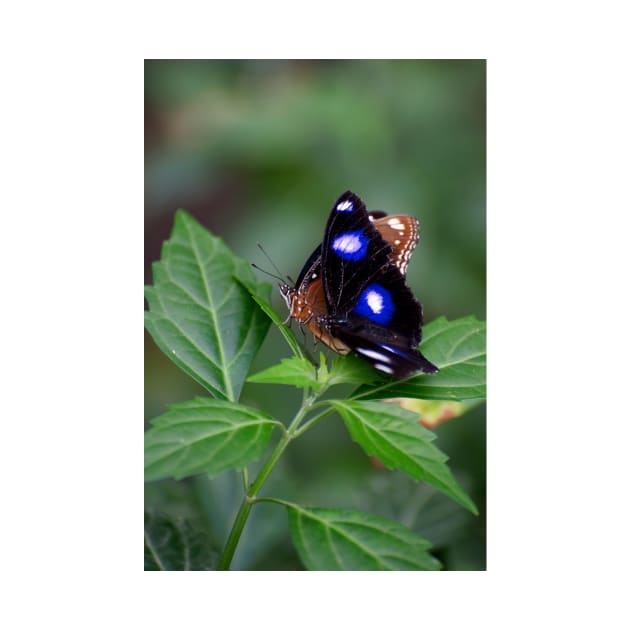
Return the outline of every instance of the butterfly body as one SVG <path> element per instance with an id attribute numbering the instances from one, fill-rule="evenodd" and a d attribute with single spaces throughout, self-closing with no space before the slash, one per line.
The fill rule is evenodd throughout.
<path id="1" fill-rule="evenodd" d="M 350 348 L 337 339 L 333 338 L 327 325 L 328 310 L 325 298 L 321 276 L 321 244 L 309 258 L 303 268 L 294 288 L 286 284 L 281 285 L 280 289 L 289 309 L 289 317 L 297 320 L 299 324 L 307 327 L 314 336 L 336 352 L 343 355 L 350 353 Z"/>
<path id="2" fill-rule="evenodd" d="M 314 336 L 340 354 L 356 353 L 382 372 L 404 378 L 415 372 L 433 373 L 438 370 L 417 349 L 421 337 L 422 309 L 405 283 L 405 275 L 410 256 L 418 240 L 418 221 L 413 217 L 376 212 L 368 214 L 364 203 L 349 191 L 339 197 L 330 213 L 322 243 L 307 260 L 294 288 L 284 284 L 279 287 L 289 309 L 290 316 L 309 329 Z"/>

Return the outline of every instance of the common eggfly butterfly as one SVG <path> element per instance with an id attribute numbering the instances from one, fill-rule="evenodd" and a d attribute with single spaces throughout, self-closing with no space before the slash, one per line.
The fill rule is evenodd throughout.
<path id="1" fill-rule="evenodd" d="M 422 308 L 404 282 L 409 259 L 418 239 L 418 223 L 415 218 L 402 215 L 387 215 L 381 212 L 368 213 L 364 204 L 354 193 L 347 191 L 338 198 L 332 209 L 325 229 L 323 242 L 306 261 L 294 288 L 282 283 L 280 289 L 292 317 L 305 326 L 321 341 L 340 354 L 355 353 L 367 361 L 376 369 L 399 378 L 405 378 L 416 372 L 433 373 L 439 370 L 416 349 L 421 340 Z"/>

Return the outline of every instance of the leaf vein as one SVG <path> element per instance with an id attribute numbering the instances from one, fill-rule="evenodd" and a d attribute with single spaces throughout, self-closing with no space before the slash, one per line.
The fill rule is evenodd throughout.
<path id="1" fill-rule="evenodd" d="M 350 536 L 340 528 L 334 526 L 334 522 L 330 522 L 320 518 L 315 514 L 311 512 L 302 512 L 306 514 L 306 516 L 314 520 L 321 522 L 324 527 L 335 531 L 339 536 L 348 540 L 352 544 L 366 553 L 366 555 L 373 557 L 376 560 L 377 564 L 383 564 L 379 561 L 379 557 Z M 337 557 L 336 551 L 333 549 L 336 557 Z M 344 566 L 340 562 L 340 566 Z M 299 509 L 298 507 L 293 509 Z"/>
<path id="2" fill-rule="evenodd" d="M 166 570 L 166 568 L 162 562 L 156 549 L 154 546 L 153 542 L 149 533 L 145 526 L 144 531 L 144 536 L 145 542 L 150 552 L 156 563 L 161 570 Z"/>
<path id="3" fill-rule="evenodd" d="M 227 396 L 229 400 L 234 400 L 234 394 L 231 381 L 228 374 L 227 369 L 224 349 L 220 333 L 220 329 L 217 318 L 209 283 L 206 274 L 205 268 L 202 264 L 201 260 L 201 256 L 197 248 L 197 244 L 193 234 L 190 231 L 186 223 L 186 229 L 189 235 L 190 241 L 195 258 L 199 267 L 202 280 L 210 308 L 210 316 L 216 333 L 217 344 L 220 357 L 220 362 L 223 367 L 221 371 Z"/>

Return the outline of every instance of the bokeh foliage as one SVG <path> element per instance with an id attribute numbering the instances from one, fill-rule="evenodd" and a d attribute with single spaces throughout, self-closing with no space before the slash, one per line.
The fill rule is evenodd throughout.
<path id="1" fill-rule="evenodd" d="M 280 268 L 295 278 L 310 251 L 318 244 L 331 203 L 343 190 L 352 189 L 373 209 L 413 214 L 421 220 L 421 239 L 408 270 L 409 283 L 424 306 L 425 322 L 444 314 L 449 320 L 472 314 L 485 320 L 485 62 L 476 60 L 450 61 L 147 61 L 145 66 L 146 232 L 146 281 L 152 282 L 150 263 L 158 259 L 161 244 L 171 230 L 175 207 L 183 207 L 223 239 L 240 256 L 269 268 L 255 242 L 261 242 Z M 449 454 L 452 467 L 482 512 L 477 518 L 435 495 L 422 484 L 409 483 L 394 472 L 377 469 L 349 438 L 339 418 L 329 417 L 289 449 L 269 482 L 270 490 L 307 504 L 358 508 L 399 520 L 432 540 L 446 569 L 481 569 L 485 567 L 485 406 L 479 406 L 437 429 L 439 448 Z M 240 497 L 239 480 L 229 473 L 213 478 L 158 482 L 147 485 L 147 508 L 189 520 L 198 530 L 208 532 L 213 547 L 221 547 Z M 289 542 L 287 518 L 276 506 L 260 505 L 252 512 L 233 568 L 300 569 L 300 564 Z M 162 414 L 168 404 L 204 394 L 200 387 L 168 361 L 146 336 L 146 417 Z M 299 393 L 292 388 L 250 383 L 244 385 L 242 402 L 284 419 L 296 409 Z M 273 326 L 252 369 L 259 371 L 288 355 L 285 342 Z M 273 297 L 278 311 L 284 312 L 279 296 Z"/>

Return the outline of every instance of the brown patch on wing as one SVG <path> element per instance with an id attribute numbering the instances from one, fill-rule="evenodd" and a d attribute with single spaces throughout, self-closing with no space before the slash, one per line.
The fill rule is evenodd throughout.
<path id="1" fill-rule="evenodd" d="M 300 325 L 306 326 L 313 335 L 323 343 L 339 354 L 347 354 L 351 349 L 338 339 L 332 336 L 329 331 L 320 325 L 319 320 L 328 314 L 319 265 L 314 265 L 306 276 L 299 291 L 295 292 L 292 301 L 291 316 L 297 320 Z"/>
<path id="2" fill-rule="evenodd" d="M 306 300 L 308 304 L 309 318 L 304 322 L 312 334 L 323 343 L 339 354 L 347 354 L 351 349 L 338 339 L 334 337 L 324 328 L 319 323 L 319 318 L 328 315 L 322 281 L 318 277 L 318 281 L 311 282 L 306 289 Z"/>
<path id="3" fill-rule="evenodd" d="M 419 222 L 415 217 L 404 215 L 388 215 L 386 216 L 373 219 L 373 223 L 385 241 L 391 246 L 392 250 L 391 258 L 404 277 L 412 253 L 419 239 Z"/>

